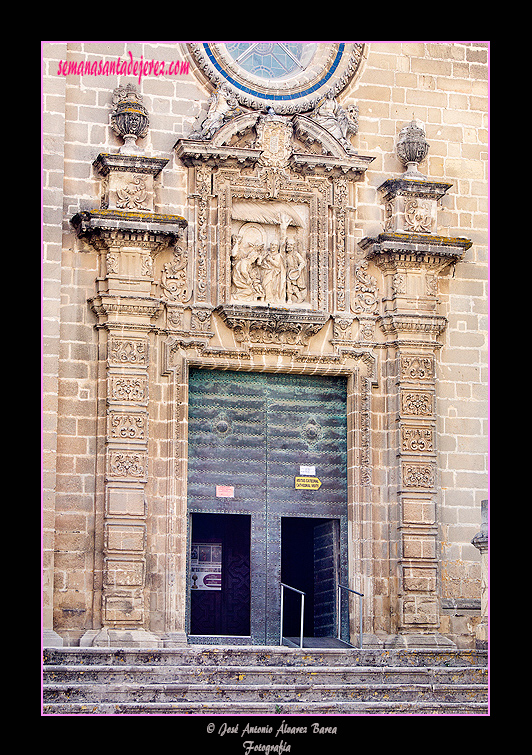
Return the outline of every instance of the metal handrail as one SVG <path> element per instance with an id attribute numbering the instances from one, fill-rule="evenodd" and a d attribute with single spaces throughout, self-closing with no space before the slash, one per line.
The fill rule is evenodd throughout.
<path id="1" fill-rule="evenodd" d="M 362 649 L 363 637 L 363 625 L 362 602 L 363 594 L 344 585 L 338 584 L 337 619 L 337 638 L 341 641 L 341 603 L 342 589 L 346 590 L 359 596 L 359 614 L 360 618 L 359 639 L 359 648 Z"/>
<path id="2" fill-rule="evenodd" d="M 303 635 L 304 613 L 304 602 L 306 593 L 284 583 L 280 582 L 281 592 L 280 621 L 280 644 L 282 647 L 283 641 L 283 631 L 284 609 L 284 588 L 289 589 L 301 595 L 301 612 L 300 635 L 300 648 L 303 648 Z"/>

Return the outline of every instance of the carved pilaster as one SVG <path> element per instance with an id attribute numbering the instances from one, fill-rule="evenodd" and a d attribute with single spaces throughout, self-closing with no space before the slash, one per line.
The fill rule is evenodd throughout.
<path id="1" fill-rule="evenodd" d="M 383 274 L 384 287 L 383 310 L 377 321 L 384 335 L 387 350 L 386 385 L 390 410 L 388 414 L 388 437 L 392 439 L 388 458 L 391 469 L 390 504 L 397 512 L 396 548 L 397 624 L 398 635 L 390 638 L 389 645 L 444 644 L 451 642 L 438 634 L 440 622 L 438 560 L 438 537 L 437 504 L 438 478 L 436 436 L 436 356 L 441 346 L 440 337 L 446 326 L 446 320 L 438 311 L 438 275 L 451 264 L 456 264 L 471 245 L 468 239 L 437 236 L 437 203 L 452 184 L 430 182 L 413 167 L 426 155 L 428 148 L 417 128 L 402 131 L 401 148 L 411 132 L 417 138 L 400 158 L 410 167 L 401 178 L 387 180 L 381 187 L 385 204 L 385 230 L 375 238 L 364 238 L 359 245 Z"/>
<path id="2" fill-rule="evenodd" d="M 101 354 L 105 355 L 105 380 L 101 382 L 106 401 L 98 402 L 106 416 L 101 418 L 105 433 L 102 485 L 97 497 L 104 502 L 99 519 L 102 523 L 103 562 L 101 631 L 91 631 L 85 641 L 98 645 L 124 645 L 158 646 L 163 643 L 148 631 L 149 623 L 145 603 L 147 520 L 149 503 L 146 494 L 148 475 L 150 333 L 164 303 L 155 295 L 154 256 L 161 251 L 174 246 L 186 221 L 178 216 L 153 213 L 155 203 L 153 179 L 168 161 L 134 155 L 100 155 L 94 164 L 104 181 L 104 209 L 80 212 L 71 221 L 79 236 L 100 253 L 100 274 L 96 282 L 98 293 L 88 301 L 97 317 Z M 167 270 L 165 293 L 169 296 L 177 295 L 179 278 L 171 278 L 173 268 Z"/>

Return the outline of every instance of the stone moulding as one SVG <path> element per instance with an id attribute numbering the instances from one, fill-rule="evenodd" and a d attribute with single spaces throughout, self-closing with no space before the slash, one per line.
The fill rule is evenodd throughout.
<path id="1" fill-rule="evenodd" d="M 446 182 L 436 182 L 425 180 L 418 180 L 402 178 L 395 178 L 385 181 L 379 188 L 383 195 L 385 201 L 390 199 L 398 195 L 405 194 L 409 196 L 426 197 L 433 199 L 441 199 L 454 184 Z"/>
<path id="2" fill-rule="evenodd" d="M 238 342 L 248 340 L 254 343 L 274 343 L 298 345 L 307 345 L 310 338 L 319 332 L 329 318 L 328 313 L 312 310 L 287 310 L 279 308 L 265 307 L 247 307 L 243 305 L 221 305 L 214 310 L 228 327 L 232 329 Z"/>
<path id="3" fill-rule="evenodd" d="M 104 210 L 97 210 L 83 211 L 73 216 L 71 222 L 79 238 L 96 236 L 105 231 L 118 231 L 138 233 L 147 233 L 157 237 L 166 236 L 170 245 L 178 241 L 179 232 L 187 226 L 187 222 L 182 216 L 147 212 L 134 212 L 115 210 Z"/>
<path id="4" fill-rule="evenodd" d="M 400 254 L 426 255 L 438 257 L 451 263 L 460 260 L 465 252 L 472 246 L 472 241 L 466 238 L 458 237 L 445 237 L 426 234 L 404 233 L 381 233 L 375 238 L 366 237 L 359 242 L 360 247 L 367 252 L 366 259 L 371 259 L 391 253 L 395 255 Z"/>
<path id="5" fill-rule="evenodd" d="M 157 176 L 168 163 L 168 158 L 150 158 L 137 155 L 132 155 L 101 153 L 93 163 L 94 167 L 101 176 L 106 176 L 109 172 L 114 171 L 140 173 L 145 173 Z"/>

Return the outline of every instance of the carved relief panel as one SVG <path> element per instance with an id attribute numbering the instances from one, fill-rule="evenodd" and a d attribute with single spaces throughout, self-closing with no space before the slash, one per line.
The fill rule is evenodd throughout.
<path id="1" fill-rule="evenodd" d="M 275 175 L 274 199 L 267 198 L 272 190 L 268 175 L 263 175 L 264 182 L 250 181 L 229 171 L 221 171 L 215 178 L 215 190 L 220 191 L 231 234 L 221 232 L 219 240 L 219 272 L 218 303 L 267 305 L 277 307 L 305 306 L 314 309 L 328 309 L 327 290 L 325 277 L 327 240 L 322 229 L 320 237 L 319 212 L 326 212 L 325 202 L 330 199 L 330 187 L 324 184 L 312 187 L 301 181 L 294 181 L 283 175 Z"/>

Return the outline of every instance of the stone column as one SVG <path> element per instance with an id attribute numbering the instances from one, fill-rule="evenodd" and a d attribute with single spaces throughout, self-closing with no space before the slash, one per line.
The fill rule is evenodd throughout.
<path id="1" fill-rule="evenodd" d="M 410 124 L 412 138 L 420 149 L 408 148 L 404 161 L 408 166 L 403 176 L 386 181 L 381 187 L 385 204 L 385 229 L 377 238 L 364 238 L 359 245 L 382 271 L 384 280 L 383 312 L 378 321 L 385 337 L 384 388 L 389 398 L 387 435 L 390 440 L 388 451 L 389 475 L 389 507 L 396 526 L 392 528 L 390 550 L 396 573 L 393 583 L 397 634 L 389 638 L 388 645 L 414 647 L 453 644 L 437 633 L 440 625 L 438 558 L 438 524 L 437 515 L 438 481 L 436 431 L 436 359 L 447 320 L 438 313 L 438 275 L 450 264 L 455 264 L 472 244 L 468 239 L 437 236 L 437 203 L 450 187 L 449 183 L 428 181 L 415 167 L 426 154 L 418 125 Z M 403 145 L 410 131 L 403 129 L 398 146 Z"/>
<path id="2" fill-rule="evenodd" d="M 470 542 L 481 552 L 481 620 L 475 631 L 477 649 L 487 649 L 489 636 L 489 563 L 489 534 L 488 529 L 489 515 L 488 500 L 481 500 L 481 529 Z"/>
<path id="3" fill-rule="evenodd" d="M 145 606 L 146 528 L 149 506 L 146 493 L 148 478 L 150 333 L 163 306 L 160 300 L 152 296 L 154 256 L 163 249 L 174 246 L 186 221 L 179 216 L 155 213 L 154 179 L 168 161 L 138 154 L 131 143 L 136 121 L 128 121 L 123 129 L 129 140 L 128 149 L 122 154 L 100 154 L 93 164 L 102 179 L 101 209 L 78 213 L 71 221 L 78 234 L 96 249 L 100 256 L 100 275 L 96 282 L 97 294 L 88 301 L 97 317 L 101 371 L 99 394 L 99 434 L 103 436 L 101 469 L 97 477 L 96 519 L 97 523 L 96 548 L 101 564 L 96 570 L 95 590 L 101 591 L 101 627 L 88 632 L 82 640 L 82 645 L 158 647 L 164 643 L 149 631 L 149 616 Z M 122 97 L 121 106 L 125 113 L 124 97 L 133 97 L 129 88 Z M 148 126 L 142 120 L 143 134 Z"/>

